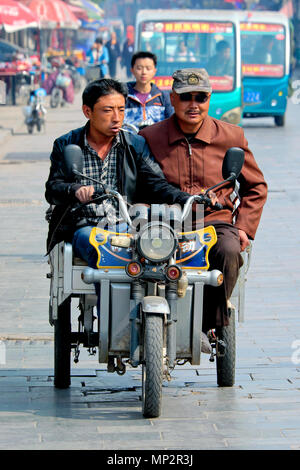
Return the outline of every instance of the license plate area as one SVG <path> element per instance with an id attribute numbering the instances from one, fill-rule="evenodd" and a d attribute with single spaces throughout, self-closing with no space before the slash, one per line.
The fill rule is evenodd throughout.
<path id="1" fill-rule="evenodd" d="M 244 102 L 247 103 L 257 103 L 261 102 L 261 93 L 257 91 L 249 90 L 245 90 L 244 93 Z"/>

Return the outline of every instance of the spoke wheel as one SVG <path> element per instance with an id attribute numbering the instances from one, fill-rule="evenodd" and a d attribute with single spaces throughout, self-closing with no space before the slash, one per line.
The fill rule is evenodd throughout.
<path id="1" fill-rule="evenodd" d="M 144 362 L 142 368 L 142 394 L 143 416 L 149 418 L 159 416 L 161 412 L 162 392 L 163 368 L 163 317 L 156 315 L 149 314 L 145 316 L 144 339 Z"/>

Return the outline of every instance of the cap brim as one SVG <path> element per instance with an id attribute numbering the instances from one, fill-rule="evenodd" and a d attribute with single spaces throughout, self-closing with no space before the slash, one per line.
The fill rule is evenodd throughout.
<path id="1" fill-rule="evenodd" d="M 173 87 L 172 90 L 174 91 L 178 94 L 180 94 L 188 92 L 202 92 L 211 93 L 212 89 L 211 87 L 199 86 L 200 87 L 194 86 L 186 86 L 184 87 L 177 88 Z"/>

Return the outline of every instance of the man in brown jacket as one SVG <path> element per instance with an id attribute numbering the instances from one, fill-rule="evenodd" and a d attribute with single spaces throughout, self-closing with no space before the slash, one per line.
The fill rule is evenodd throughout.
<path id="1" fill-rule="evenodd" d="M 231 147 L 239 147 L 245 151 L 245 160 L 239 180 L 239 191 L 240 203 L 236 211 L 233 203 L 234 187 L 227 186 L 217 192 L 219 202 L 223 205 L 223 209 L 217 212 L 209 208 L 205 209 L 204 225 L 215 225 L 218 239 L 217 243 L 211 250 L 209 258 L 211 269 L 218 269 L 224 273 L 224 284 L 218 289 L 205 285 L 204 306 L 203 333 L 217 326 L 228 325 L 228 314 L 227 301 L 230 297 L 236 282 L 242 261 L 241 253 L 255 236 L 267 195 L 267 186 L 263 176 L 249 148 L 243 130 L 239 127 L 208 116 L 209 105 L 212 90 L 206 69 L 184 69 L 175 71 L 173 75 L 174 81 L 170 100 L 176 112 L 170 118 L 143 129 L 140 133 L 146 140 L 151 150 L 162 169 L 168 181 L 182 190 L 193 195 L 202 193 L 206 189 L 223 180 L 222 173 L 222 164 L 225 153 Z"/>

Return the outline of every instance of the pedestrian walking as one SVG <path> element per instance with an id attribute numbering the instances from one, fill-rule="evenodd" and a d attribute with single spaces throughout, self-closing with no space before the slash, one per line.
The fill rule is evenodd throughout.
<path id="1" fill-rule="evenodd" d="M 88 81 L 97 79 L 107 77 L 108 73 L 109 54 L 107 48 L 103 44 L 102 38 L 96 38 L 94 43 L 91 49 L 87 52 L 88 65 L 86 73 Z"/>
<path id="2" fill-rule="evenodd" d="M 122 67 L 126 67 L 127 78 L 131 77 L 131 61 L 134 51 L 134 30 L 133 26 L 128 26 L 127 28 L 126 39 L 123 46 L 121 62 Z"/>
<path id="3" fill-rule="evenodd" d="M 121 54 L 121 50 L 120 45 L 118 41 L 116 33 L 113 31 L 111 34 L 110 40 L 106 43 L 106 47 L 108 51 L 109 57 L 109 73 L 111 78 L 116 78 L 116 72 L 117 60 L 120 58 Z"/>

